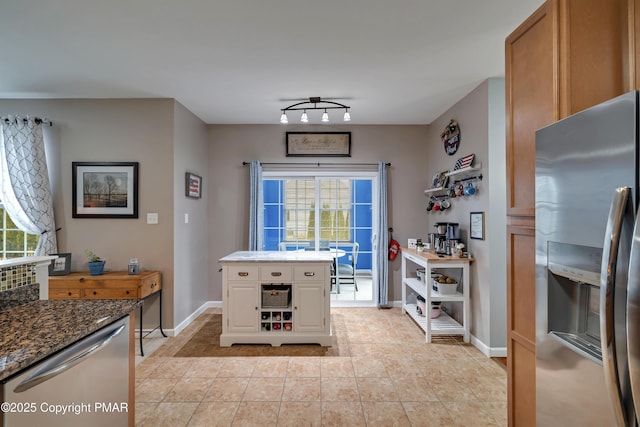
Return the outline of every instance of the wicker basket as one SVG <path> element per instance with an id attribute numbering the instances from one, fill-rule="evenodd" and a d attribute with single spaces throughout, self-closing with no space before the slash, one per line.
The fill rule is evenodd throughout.
<path id="1" fill-rule="evenodd" d="M 285 308 L 289 306 L 290 298 L 291 286 L 270 286 L 268 287 L 263 287 L 262 292 L 262 308 Z"/>

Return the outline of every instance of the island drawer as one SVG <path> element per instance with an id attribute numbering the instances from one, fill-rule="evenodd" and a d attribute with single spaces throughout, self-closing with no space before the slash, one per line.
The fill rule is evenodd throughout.
<path id="1" fill-rule="evenodd" d="M 275 264 L 267 263 L 260 266 L 260 278 L 261 282 L 278 283 L 290 283 L 292 278 L 292 271 L 290 265 L 281 264 L 273 263 Z"/>
<path id="2" fill-rule="evenodd" d="M 294 282 L 307 281 L 323 281 L 325 273 L 326 267 L 324 264 L 308 264 L 306 265 L 294 266 Z"/>
<path id="3" fill-rule="evenodd" d="M 227 268 L 227 279 L 230 281 L 257 281 L 259 276 L 259 269 L 257 265 L 229 265 Z"/>

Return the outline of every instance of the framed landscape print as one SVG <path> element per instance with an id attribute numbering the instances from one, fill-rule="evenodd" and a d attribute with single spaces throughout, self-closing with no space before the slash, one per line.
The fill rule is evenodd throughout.
<path id="1" fill-rule="evenodd" d="M 138 218 L 138 162 L 72 162 L 72 191 L 73 195 L 72 218 Z"/>

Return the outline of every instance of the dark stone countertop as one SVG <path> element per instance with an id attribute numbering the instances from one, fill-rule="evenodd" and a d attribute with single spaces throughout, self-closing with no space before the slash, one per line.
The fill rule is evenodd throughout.
<path id="1" fill-rule="evenodd" d="M 1 381 L 94 332 L 127 315 L 142 305 L 142 300 L 39 300 L 0 310 L 0 381 Z"/>

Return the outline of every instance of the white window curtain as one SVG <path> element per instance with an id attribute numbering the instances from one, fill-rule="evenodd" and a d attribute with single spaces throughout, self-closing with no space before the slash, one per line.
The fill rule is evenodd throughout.
<path id="1" fill-rule="evenodd" d="M 377 258 L 376 258 L 378 277 L 378 307 L 388 306 L 388 251 L 387 249 L 389 244 L 387 210 L 387 168 L 386 163 L 380 162 L 378 166 L 378 189 L 377 187 L 379 208 L 377 221 L 378 229 L 376 233 L 378 237 Z"/>
<path id="2" fill-rule="evenodd" d="M 263 231 L 264 215 L 262 191 L 262 167 L 259 161 L 251 161 L 250 166 L 250 201 L 249 224 L 249 236 L 248 251 L 257 251 L 263 249 Z"/>
<path id="3" fill-rule="evenodd" d="M 42 126 L 42 121 L 29 117 L 9 116 L 1 118 L 0 123 L 2 130 L 0 137 L 0 186 L 2 201 L 7 212 L 15 224 L 22 230 L 29 233 L 41 235 L 35 252 L 35 256 L 57 253 L 56 231 L 51 191 L 45 153 Z"/>

